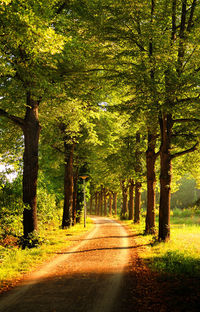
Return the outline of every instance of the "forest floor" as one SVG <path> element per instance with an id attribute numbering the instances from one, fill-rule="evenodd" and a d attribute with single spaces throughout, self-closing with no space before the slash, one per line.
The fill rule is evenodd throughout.
<path id="1" fill-rule="evenodd" d="M 60 253 L 52 260 L 38 270 L 27 276 L 11 290 L 2 294 L 0 298 L 0 312 L 7 312 L 15 311 L 20 312 L 98 312 L 140 312 L 151 311 L 158 312 L 199 311 L 200 297 L 200 286 L 198 280 L 176 277 L 151 271 L 145 264 L 140 257 L 141 250 L 146 249 L 144 245 L 138 243 L 136 235 L 128 227 L 108 218 L 93 217 L 96 227 L 88 234 L 81 237 L 72 237 L 73 242 L 73 246 Z"/>

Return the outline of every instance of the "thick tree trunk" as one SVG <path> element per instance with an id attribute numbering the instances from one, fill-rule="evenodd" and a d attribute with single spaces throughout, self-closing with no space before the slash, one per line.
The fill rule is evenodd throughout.
<path id="1" fill-rule="evenodd" d="M 117 215 L 117 192 L 114 192 L 113 195 L 113 204 L 115 216 Z"/>
<path id="2" fill-rule="evenodd" d="M 77 167 L 75 174 L 74 175 L 74 179 L 73 183 L 74 181 L 73 196 L 73 204 L 72 219 L 72 225 L 74 226 L 76 224 L 77 208 L 77 200 L 78 184 L 78 173 L 79 171 Z"/>
<path id="3" fill-rule="evenodd" d="M 149 131 L 148 134 L 148 148 L 146 152 L 146 157 L 147 177 L 147 205 L 146 222 L 146 226 L 145 231 L 147 234 L 151 234 L 155 233 L 155 207 L 156 201 L 155 192 L 156 182 L 155 165 L 156 157 L 155 148 L 157 135 L 153 134 Z"/>
<path id="4" fill-rule="evenodd" d="M 92 194 L 90 194 L 90 207 L 89 212 L 90 210 L 90 215 L 92 215 L 93 199 Z"/>
<path id="5" fill-rule="evenodd" d="M 103 192 L 104 196 L 104 216 L 107 216 L 107 191 L 105 187 L 104 189 L 104 194 Z"/>
<path id="6" fill-rule="evenodd" d="M 129 184 L 129 204 L 128 206 L 129 210 L 129 214 L 128 219 L 131 220 L 133 219 L 134 207 L 134 186 L 135 186 L 134 184 L 134 180 L 132 179 L 130 179 Z"/>
<path id="7" fill-rule="evenodd" d="M 135 185 L 135 202 L 134 219 L 134 223 L 138 223 L 140 222 L 140 218 L 141 204 L 141 188 L 142 184 L 140 182 L 136 182 Z"/>
<path id="8" fill-rule="evenodd" d="M 63 213 L 62 224 L 62 228 L 66 228 L 71 226 L 72 224 L 72 219 L 73 199 L 73 160 L 74 148 L 74 144 L 67 144 L 65 141 L 64 145 L 65 157 L 65 164 L 64 183 L 64 204 Z"/>
<path id="9" fill-rule="evenodd" d="M 142 153 L 140 149 L 140 145 L 141 137 L 139 130 L 136 134 L 136 147 L 135 154 L 136 162 L 135 169 L 137 176 L 138 174 L 138 179 L 135 184 L 135 200 L 134 219 L 134 223 L 139 223 L 140 221 L 141 202 L 141 185 L 142 187 L 140 180 L 142 176 L 142 168 L 141 157 Z"/>
<path id="10" fill-rule="evenodd" d="M 97 194 L 97 215 L 99 215 L 99 192 L 95 193 Z"/>
<path id="11" fill-rule="evenodd" d="M 98 194 L 99 193 L 95 192 L 95 214 L 98 215 Z"/>
<path id="12" fill-rule="evenodd" d="M 101 200 L 102 196 L 101 198 L 101 191 L 99 191 L 98 194 L 98 215 L 101 216 L 102 214 Z"/>
<path id="13" fill-rule="evenodd" d="M 109 216 L 112 216 L 112 211 L 113 199 L 112 192 L 109 192 Z"/>
<path id="14" fill-rule="evenodd" d="M 100 215 L 103 216 L 103 187 L 101 184 L 100 198 Z"/>
<path id="15" fill-rule="evenodd" d="M 98 214 L 100 217 L 101 213 L 101 192 L 98 192 Z"/>
<path id="16" fill-rule="evenodd" d="M 27 102 L 26 113 L 24 121 L 24 125 L 23 129 L 25 142 L 25 146 L 23 158 L 24 165 L 23 168 L 23 201 L 26 207 L 23 212 L 23 225 L 24 237 L 27 237 L 29 233 L 31 233 L 37 229 L 37 189 L 38 167 L 38 147 L 40 130 L 40 126 L 38 118 L 38 112 L 39 102 L 31 98 L 30 93 L 27 96 Z"/>
<path id="17" fill-rule="evenodd" d="M 171 114 L 163 114 L 162 118 L 160 119 L 161 137 L 160 161 L 161 170 L 160 175 L 160 196 L 159 219 L 159 239 L 163 241 L 168 241 L 170 238 L 170 210 L 171 188 L 171 155 L 170 151 L 171 147 L 171 135 L 173 123 Z"/>
<path id="18" fill-rule="evenodd" d="M 123 179 L 121 186 L 122 184 L 122 199 L 123 197 L 122 210 L 121 215 L 122 219 L 125 219 L 127 215 L 128 211 L 128 188 L 129 187 L 125 186 L 125 182 Z"/>

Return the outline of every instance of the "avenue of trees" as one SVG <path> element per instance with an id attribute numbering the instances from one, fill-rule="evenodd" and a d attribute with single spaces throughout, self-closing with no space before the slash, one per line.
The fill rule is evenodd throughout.
<path id="1" fill-rule="evenodd" d="M 141 202 L 141 192 L 146 189 L 146 233 L 155 233 L 156 188 L 159 194 L 159 222 L 158 239 L 164 241 L 170 239 L 170 209 L 171 189 L 175 189 L 176 182 L 188 173 L 198 178 L 199 157 L 200 115 L 200 5 L 198 0 L 140 0 L 136 1 L 112 0 L 59 0 L 47 1 L 1 0 L 0 12 L 0 158 L 3 164 L 12 164 L 18 173 L 17 179 L 10 183 L 2 173 L 0 177 L 0 219 L 4 222 L 9 211 L 23 214 L 23 234 L 25 238 L 38 229 L 37 192 L 39 213 L 48 216 L 56 214 L 59 204 L 63 203 L 62 228 L 70 227 L 80 220 L 83 199 L 81 175 L 88 175 L 88 196 L 90 203 L 90 212 L 102 215 L 110 215 L 119 213 L 119 198 L 121 199 L 120 216 L 131 220 L 135 223 L 140 222 Z"/>

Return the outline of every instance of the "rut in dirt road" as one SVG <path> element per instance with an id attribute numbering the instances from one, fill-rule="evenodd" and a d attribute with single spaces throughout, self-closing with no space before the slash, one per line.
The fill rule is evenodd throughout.
<path id="1" fill-rule="evenodd" d="M 20 312 L 76 312 L 80 311 L 89 312 L 107 312 L 112 311 L 114 303 L 118 293 L 122 279 L 124 267 L 127 265 L 130 246 L 128 236 L 125 229 L 121 225 L 114 221 L 104 218 L 96 217 L 94 220 L 96 224 L 95 228 L 85 239 L 79 239 L 78 244 L 60 255 L 52 262 L 39 271 L 34 274 L 22 285 L 17 287 L 6 294 L 2 295 L 0 302 L 0 312 L 11 312 L 15 311 Z"/>

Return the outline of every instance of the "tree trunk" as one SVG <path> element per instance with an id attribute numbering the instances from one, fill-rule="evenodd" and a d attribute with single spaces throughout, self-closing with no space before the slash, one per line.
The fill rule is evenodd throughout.
<path id="1" fill-rule="evenodd" d="M 115 216 L 117 215 L 117 192 L 114 192 L 113 195 L 113 204 Z"/>
<path id="2" fill-rule="evenodd" d="M 122 184 L 122 194 L 123 200 L 122 207 L 122 211 L 121 215 L 122 219 L 125 219 L 128 212 L 128 188 L 129 187 L 125 186 L 125 182 L 123 179 Z"/>
<path id="3" fill-rule="evenodd" d="M 135 170 L 138 177 L 138 179 L 135 184 L 135 202 L 134 219 L 134 223 L 139 223 L 140 221 L 141 202 L 141 182 L 139 182 L 142 176 L 142 166 L 141 157 L 142 153 L 140 147 L 141 136 L 139 131 L 137 131 L 136 136 L 136 144 L 135 157 L 136 161 Z"/>
<path id="4" fill-rule="evenodd" d="M 145 231 L 147 234 L 151 234 L 155 233 L 155 206 L 156 202 L 155 191 L 156 184 L 155 163 L 156 159 L 155 148 L 157 135 L 153 134 L 149 131 L 148 134 L 148 148 L 146 152 L 146 157 L 147 177 L 147 205 L 146 222 L 146 226 Z"/>
<path id="5" fill-rule="evenodd" d="M 98 195 L 96 191 L 95 194 L 95 214 L 98 215 Z"/>
<path id="6" fill-rule="evenodd" d="M 100 215 L 103 216 L 103 187 L 101 184 L 100 198 Z"/>
<path id="7" fill-rule="evenodd" d="M 106 188 L 104 188 L 104 216 L 107 216 L 107 199 Z"/>
<path id="8" fill-rule="evenodd" d="M 63 212 L 62 227 L 63 229 L 71 226 L 72 224 L 72 219 L 73 199 L 73 160 L 74 148 L 74 144 L 68 144 L 64 141 L 65 160 L 65 164 L 64 183 L 64 205 Z"/>
<path id="9" fill-rule="evenodd" d="M 77 200 L 78 184 L 78 173 L 79 171 L 77 167 L 75 174 L 74 175 L 74 179 L 73 183 L 74 181 L 73 196 L 73 204 L 72 219 L 72 225 L 74 226 L 76 223 L 77 207 Z"/>
<path id="10" fill-rule="evenodd" d="M 112 207 L 113 201 L 112 192 L 109 192 L 109 215 L 112 216 Z"/>
<path id="11" fill-rule="evenodd" d="M 131 220 L 133 219 L 134 205 L 134 180 L 132 179 L 130 179 L 129 184 L 129 206 L 128 204 L 129 208 L 129 214 L 128 219 Z"/>
<path id="12" fill-rule="evenodd" d="M 92 212 L 93 200 L 92 194 L 90 194 L 90 215 L 92 215 Z"/>
<path id="13" fill-rule="evenodd" d="M 138 223 L 140 222 L 140 218 L 141 204 L 141 188 L 142 184 L 140 182 L 136 182 L 135 187 L 135 204 L 134 219 L 134 223 Z"/>
<path id="14" fill-rule="evenodd" d="M 82 204 L 84 199 L 83 192 L 84 191 L 80 190 L 77 186 L 77 194 L 76 209 L 76 223 L 80 223 L 81 221 L 81 213 L 83 209 L 83 205 Z M 79 179 L 78 181 L 77 185 L 79 183 Z"/>
<path id="15" fill-rule="evenodd" d="M 26 207 L 23 212 L 23 225 L 24 237 L 27 237 L 29 233 L 37 230 L 37 189 L 38 167 L 38 147 L 40 130 L 40 126 L 38 118 L 38 112 L 39 102 L 31 98 L 30 94 L 28 94 L 27 97 L 26 115 L 25 115 L 23 131 L 24 132 L 25 146 L 23 158 L 23 201 Z"/>
<path id="16" fill-rule="evenodd" d="M 100 217 L 101 213 L 101 193 L 99 190 L 98 195 L 98 214 Z"/>
<path id="17" fill-rule="evenodd" d="M 171 145 L 171 136 L 173 123 L 171 114 L 164 114 L 160 120 L 161 138 L 160 161 L 161 170 L 160 175 L 160 196 L 159 219 L 159 239 L 163 241 L 168 241 L 170 238 L 170 210 L 171 188 L 171 155 L 170 151 Z"/>

